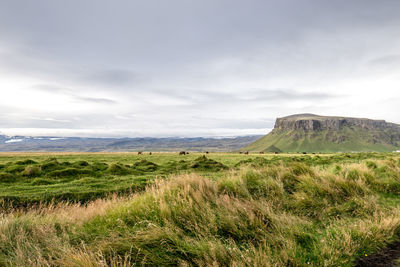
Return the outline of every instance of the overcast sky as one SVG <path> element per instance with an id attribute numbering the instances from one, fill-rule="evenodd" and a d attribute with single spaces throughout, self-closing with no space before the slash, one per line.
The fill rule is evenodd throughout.
<path id="1" fill-rule="evenodd" d="M 267 133 L 273 127 L 275 118 L 297 113 L 309 113 L 374 118 L 400 123 L 400 1 L 370 0 L 172 0 L 113 0 L 38 0 L 34 1 L 0 0 L 0 131 L 6 134 L 78 136 L 230 136 Z"/>

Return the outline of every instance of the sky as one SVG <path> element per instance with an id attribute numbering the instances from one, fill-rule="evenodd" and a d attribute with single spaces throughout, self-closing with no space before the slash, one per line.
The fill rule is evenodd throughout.
<path id="1" fill-rule="evenodd" d="M 113 0 L 40 0 L 34 1 L 0 0 L 0 133 L 14 135 L 89 136 L 96 137 L 238 136 L 268 133 L 273 127 L 276 118 L 299 113 L 312 113 L 322 115 L 362 117 L 400 123 L 400 0 L 374 0 L 197 0 Z"/>

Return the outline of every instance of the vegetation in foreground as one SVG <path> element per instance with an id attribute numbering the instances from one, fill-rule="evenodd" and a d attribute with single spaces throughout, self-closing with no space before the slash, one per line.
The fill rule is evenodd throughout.
<path id="1" fill-rule="evenodd" d="M 157 180 L 141 192 L 99 199 L 84 204 L 66 202 L 4 212 L 0 221 L 0 265 L 9 266 L 105 266 L 155 265 L 208 266 L 266 266 L 270 265 L 285 266 L 352 266 L 356 259 L 367 256 L 397 239 L 400 228 L 400 159 L 394 154 L 360 154 L 348 156 L 342 155 L 303 157 L 247 157 L 223 166 L 229 165 L 230 169 L 222 168 L 217 171 L 178 174 Z M 213 165 L 219 165 L 215 159 Z"/>

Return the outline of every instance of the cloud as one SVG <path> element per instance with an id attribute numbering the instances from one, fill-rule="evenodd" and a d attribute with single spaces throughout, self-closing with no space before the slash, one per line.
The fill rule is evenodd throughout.
<path id="1" fill-rule="evenodd" d="M 400 54 L 398 55 L 387 55 L 380 57 L 374 59 L 369 61 L 369 64 L 376 65 L 400 65 Z"/>
<path id="2" fill-rule="evenodd" d="M 88 97 L 78 96 L 74 95 L 73 98 L 78 101 L 85 102 L 95 103 L 98 104 L 116 104 L 117 102 L 111 99 L 104 98 L 100 98 Z"/>
<path id="3" fill-rule="evenodd" d="M 49 118 L 42 118 L 32 117 L 32 119 L 36 120 L 40 120 L 54 122 L 69 123 L 72 121 L 70 120 L 61 119 Z"/>
<path id="4" fill-rule="evenodd" d="M 294 113 L 310 113 L 384 118 L 389 121 L 400 122 L 396 101 L 385 101 L 389 97 L 396 100 L 399 96 L 400 30 L 400 2 L 389 0 L 375 1 L 371 0 L 337 1 L 303 0 L 263 1 L 218 0 L 190 1 L 179 0 L 161 1 L 116 1 L 97 0 L 56 2 L 51 0 L 32 2 L 0 1 L 0 91 L 0 123 L 4 128 L 33 129 L 57 129 L 84 134 L 109 135 L 113 130 L 120 135 L 194 135 L 258 133 L 272 127 L 275 118 Z"/>
<path id="5" fill-rule="evenodd" d="M 120 87 L 131 86 L 136 84 L 142 80 L 137 74 L 129 70 L 113 69 L 106 70 L 96 71 L 85 76 L 81 78 L 82 81 L 91 84 L 95 84 L 103 86 L 112 87 Z"/>
<path id="6" fill-rule="evenodd" d="M 37 85 L 32 86 L 33 89 L 46 92 L 48 93 L 65 95 L 71 98 L 76 101 L 80 102 L 84 102 L 98 104 L 115 104 L 118 102 L 112 99 L 106 98 L 89 97 L 80 95 L 79 94 L 74 92 L 74 90 L 67 88 L 45 84 L 39 84 Z"/>
<path id="7" fill-rule="evenodd" d="M 247 95 L 239 97 L 245 100 L 256 101 L 266 101 L 289 100 L 307 100 L 311 101 L 331 99 L 341 97 L 340 95 L 336 95 L 328 93 L 320 92 L 299 92 L 294 90 L 288 89 L 251 89 L 246 91 Z"/>

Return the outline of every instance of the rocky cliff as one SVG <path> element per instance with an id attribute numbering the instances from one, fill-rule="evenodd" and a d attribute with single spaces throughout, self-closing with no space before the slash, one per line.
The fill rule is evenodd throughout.
<path id="1" fill-rule="evenodd" d="M 400 126 L 392 123 L 388 123 L 384 120 L 377 120 L 358 118 L 342 117 L 322 116 L 311 114 L 299 114 L 297 115 L 293 115 L 281 118 L 277 118 L 275 125 L 274 130 L 279 130 L 288 131 L 292 130 L 315 131 L 321 131 L 325 130 L 336 131 L 342 130 L 343 128 L 350 127 L 358 127 L 362 129 L 369 130 L 382 130 L 391 129 L 400 131 Z"/>
<path id="2" fill-rule="evenodd" d="M 354 151 L 392 151 L 397 150 L 400 146 L 400 125 L 389 123 L 383 120 L 376 120 L 361 118 L 356 118 L 333 116 L 323 116 L 311 114 L 298 114 L 277 119 L 273 131 L 250 145 L 243 148 L 243 150 L 258 151 L 267 151 L 271 147 L 275 147 L 283 151 L 292 152 L 321 152 Z"/>

